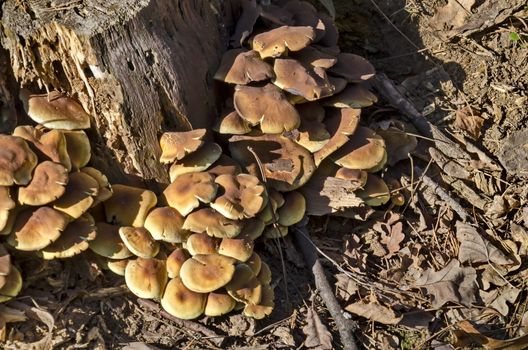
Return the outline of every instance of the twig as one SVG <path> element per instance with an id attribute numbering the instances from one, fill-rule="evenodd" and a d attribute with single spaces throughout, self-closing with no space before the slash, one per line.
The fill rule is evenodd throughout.
<path id="1" fill-rule="evenodd" d="M 322 265 L 312 242 L 307 234 L 305 225 L 299 225 L 294 228 L 293 233 L 295 242 L 302 252 L 308 266 L 310 266 L 314 277 L 315 285 L 319 292 L 324 302 L 337 326 L 341 339 L 343 349 L 354 350 L 358 349 L 353 335 L 351 331 L 353 327 L 352 322 L 346 319 L 327 279 Z M 307 222 L 306 219 L 301 222 Z"/>
<path id="2" fill-rule="evenodd" d="M 137 300 L 139 305 L 146 309 L 167 319 L 175 323 L 180 327 L 184 328 L 193 332 L 199 333 L 205 336 L 203 339 L 212 342 L 217 346 L 221 348 L 225 338 L 224 336 L 219 335 L 210 329 L 198 323 L 193 321 L 180 319 L 171 315 L 165 311 L 157 304 L 151 300 L 138 298 Z"/>

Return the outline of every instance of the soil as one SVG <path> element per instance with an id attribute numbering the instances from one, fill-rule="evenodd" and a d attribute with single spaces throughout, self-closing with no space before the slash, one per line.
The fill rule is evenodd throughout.
<path id="1" fill-rule="evenodd" d="M 341 50 L 359 54 L 369 59 L 377 69 L 398 83 L 404 94 L 432 123 L 455 135 L 465 132 L 453 125 L 456 111 L 469 106 L 485 119 L 480 134 L 473 143 L 496 161 L 503 156 L 507 136 L 528 127 L 528 98 L 525 93 L 528 86 L 528 38 L 524 36 L 528 29 L 520 12 L 504 21 L 489 26 L 468 36 L 446 39 L 435 30 L 435 14 L 446 2 L 437 0 L 335 0 Z M 135 297 L 119 288 L 124 281 L 110 272 L 102 271 L 81 257 L 67 262 L 24 261 L 22 266 L 36 272 L 23 291 L 21 301 L 34 303 L 51 313 L 56 318 L 52 338 L 53 349 L 119 349 L 129 345 L 133 349 L 208 349 L 216 347 L 213 342 L 178 325 L 139 305 Z M 288 239 L 282 242 L 287 274 L 283 275 L 281 261 L 275 245 L 267 243 L 257 247 L 273 270 L 276 308 L 270 318 L 256 322 L 236 315 L 198 321 L 225 338 L 222 349 L 288 349 L 303 348 L 306 336 L 303 332 L 307 310 L 313 308 L 331 333 L 335 350 L 342 348 L 336 327 L 314 289 L 311 272 L 303 264 L 303 258 Z M 428 333 L 423 329 L 376 325 L 358 316 L 351 316 L 359 325 L 355 332 L 363 348 L 430 348 L 436 341 L 448 348 L 450 339 L 447 334 Z M 313 239 L 322 250 L 343 265 L 347 260 L 343 256 L 352 234 L 364 233 L 385 215 L 382 210 L 365 222 L 335 218 L 313 218 L 310 223 Z M 21 340 L 26 343 L 40 340 L 49 332 L 42 321 L 31 320 L 10 326 L 8 338 Z M 439 204 L 428 209 L 429 217 L 422 218 L 412 213 L 408 215 L 409 226 L 419 227 L 422 220 L 438 220 L 445 209 Z M 378 105 L 365 111 L 366 121 L 373 120 L 381 107 L 388 107 L 383 100 Z M 519 173 L 511 172 L 502 175 L 514 187 L 522 184 Z M 326 267 L 332 285 L 339 279 L 339 271 L 330 262 Z M 464 203 L 468 211 L 473 210 L 466 199 L 453 192 L 454 196 Z M 5 349 L 20 348 L 20 343 L 9 342 Z M 432 251 L 436 259 L 446 258 L 442 252 Z M 519 40 L 512 40 L 512 32 L 521 33 Z M 453 214 L 446 213 L 442 220 L 450 221 Z M 338 299 L 346 306 L 347 299 L 338 294 Z M 373 254 L 376 246 L 372 244 L 366 253 Z M 516 318 L 517 314 L 509 313 L 508 320 Z M 407 160 L 400 168 L 409 169 Z M 388 114 L 399 115 L 392 109 Z"/>

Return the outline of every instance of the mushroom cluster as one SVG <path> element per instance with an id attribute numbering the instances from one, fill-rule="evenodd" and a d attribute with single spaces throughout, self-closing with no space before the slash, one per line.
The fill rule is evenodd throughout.
<path id="1" fill-rule="evenodd" d="M 20 291 L 22 287 L 22 279 L 20 271 L 11 262 L 11 257 L 6 248 L 0 243 L 0 303 L 7 301 L 16 296 Z"/>
<path id="2" fill-rule="evenodd" d="M 354 193 L 369 206 L 382 205 L 390 199 L 388 187 L 380 177 L 374 174 L 383 168 L 387 160 L 386 144 L 383 138 L 372 129 L 360 124 L 361 108 L 369 106 L 378 99 L 368 89 L 368 80 L 375 75 L 374 67 L 363 57 L 350 53 L 342 53 L 337 45 L 338 33 L 334 23 L 327 15 L 320 13 L 309 3 L 297 0 L 290 0 L 282 7 L 267 5 L 246 8 L 232 41 L 233 48 L 226 52 L 214 77 L 234 89 L 213 129 L 227 139 L 231 156 L 251 174 L 256 175 L 263 171 L 271 188 L 282 193 L 302 188 L 315 174 L 351 181 L 358 190 Z M 253 153 L 256 153 L 262 164 L 260 168 Z M 299 195 L 288 194 L 288 198 Z"/>

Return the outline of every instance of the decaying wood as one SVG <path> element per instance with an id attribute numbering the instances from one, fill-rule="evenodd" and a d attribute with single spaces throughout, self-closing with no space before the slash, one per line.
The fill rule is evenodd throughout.
<path id="1" fill-rule="evenodd" d="M 336 298 L 325 274 L 325 272 L 315 249 L 314 244 L 310 239 L 306 229 L 306 217 L 300 224 L 293 227 L 293 234 L 295 242 L 303 254 L 304 258 L 314 277 L 315 285 L 329 312 L 337 326 L 341 339 L 343 349 L 352 350 L 356 350 L 357 346 L 352 332 L 354 327 L 352 322 L 344 317 L 343 311 Z"/>
<path id="2" fill-rule="evenodd" d="M 116 0 L 103 1 L 89 0 L 80 1 L 8 0 L 3 3 L 2 22 L 2 45 L 9 50 L 14 74 L 21 84 L 33 91 L 57 89 L 77 98 L 94 117 L 94 124 L 90 136 L 96 147 L 92 162 L 114 182 L 124 181 L 124 172 L 163 182 L 168 180 L 166 171 L 158 161 L 159 154 L 158 135 L 162 130 L 183 130 L 209 126 L 216 114 L 216 104 L 212 76 L 227 45 L 227 32 L 237 0 L 154 0 L 150 1 Z"/>

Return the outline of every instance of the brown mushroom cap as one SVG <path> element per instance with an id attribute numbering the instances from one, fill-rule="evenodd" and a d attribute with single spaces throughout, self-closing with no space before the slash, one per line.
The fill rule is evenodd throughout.
<path id="1" fill-rule="evenodd" d="M 12 232 L 15 221 L 18 215 L 24 208 L 20 206 L 17 206 L 10 210 L 4 210 L 0 209 L 0 236 L 7 235 L 11 234 Z"/>
<path id="2" fill-rule="evenodd" d="M 211 237 L 204 233 L 195 233 L 190 235 L 184 245 L 188 251 L 192 256 L 197 255 L 212 254 L 217 252 L 219 240 L 218 238 Z"/>
<path id="3" fill-rule="evenodd" d="M 63 165 L 49 161 L 45 161 L 37 165 L 34 172 L 33 178 L 27 187 L 20 187 L 18 193 L 18 200 L 20 204 L 24 204 L 38 206 L 47 204 L 55 200 L 63 195 L 66 189 L 66 185 L 68 182 L 68 171 Z"/>
<path id="4" fill-rule="evenodd" d="M 187 288 L 179 277 L 176 277 L 168 282 L 165 291 L 161 300 L 161 304 L 164 310 L 170 314 L 181 319 L 193 319 L 199 317 L 204 311 L 206 302 L 207 294 L 199 293 L 193 291 Z"/>
<path id="5" fill-rule="evenodd" d="M 380 164 L 386 156 L 385 145 L 383 138 L 375 133 L 372 129 L 360 126 L 353 135 L 349 137 L 349 141 L 338 150 L 331 155 L 331 157 L 335 163 L 346 168 L 353 169 L 368 170 Z"/>
<path id="6" fill-rule="evenodd" d="M 87 134 L 83 131 L 70 131 L 62 130 L 61 132 L 63 133 L 66 141 L 66 146 L 69 157 L 71 163 L 71 167 L 73 170 L 77 170 L 87 165 L 90 160 L 91 156 L 91 148 L 89 140 Z"/>
<path id="7" fill-rule="evenodd" d="M 266 192 L 264 186 L 257 177 L 247 174 L 243 174 L 233 175 L 228 174 L 218 176 L 215 181 L 223 192 L 223 194 L 217 197 L 210 205 L 210 206 L 227 218 L 235 220 L 254 217 L 263 207 L 267 201 Z"/>
<path id="8" fill-rule="evenodd" d="M 50 129 L 64 129 L 68 130 L 79 129 L 86 129 L 90 127 L 90 116 L 77 101 L 57 91 L 53 91 L 48 94 L 32 95 L 24 93 L 20 96 L 27 114 L 36 122 Z"/>
<path id="9" fill-rule="evenodd" d="M 125 276 L 126 268 L 130 260 L 129 259 L 125 259 L 117 260 L 107 259 L 106 262 L 106 267 L 111 271 L 120 276 Z"/>
<path id="10" fill-rule="evenodd" d="M 145 189 L 124 185 L 118 184 L 112 186 L 113 192 L 112 197 L 103 203 L 107 220 L 109 222 L 124 226 L 142 227 L 148 212 L 156 205 L 157 201 L 156 195 L 151 191 Z"/>
<path id="11" fill-rule="evenodd" d="M 325 28 L 324 23 L 320 20 L 319 15 L 317 9 L 313 5 L 306 1 L 294 0 L 289 0 L 284 6 L 285 9 L 292 14 L 292 18 L 293 22 L 296 26 L 308 26 L 312 27 L 315 33 L 315 37 L 313 41 L 316 42 L 320 40 L 324 36 L 325 32 Z"/>
<path id="12" fill-rule="evenodd" d="M 273 69 L 269 64 L 260 59 L 260 56 L 258 52 L 253 50 L 247 51 L 244 49 L 232 49 L 224 53 L 220 66 L 213 79 L 226 82 L 226 83 L 246 85 L 254 81 L 260 81 L 269 79 L 274 77 Z"/>
<path id="13" fill-rule="evenodd" d="M 325 110 L 319 102 L 308 102 L 295 106 L 301 118 L 301 125 L 304 121 L 309 122 L 322 122 L 325 117 Z"/>
<path id="14" fill-rule="evenodd" d="M 136 295 L 141 298 L 154 299 L 159 299 L 162 295 L 168 280 L 165 261 L 151 258 L 139 258 L 129 261 L 125 270 L 125 281 L 129 289 Z"/>
<path id="15" fill-rule="evenodd" d="M 326 129 L 326 127 L 324 123 L 316 121 L 305 121 L 303 120 L 297 132 L 292 135 L 295 142 L 302 146 L 308 150 L 312 153 L 314 153 L 322 149 L 330 140 L 331 135 Z"/>
<path id="16" fill-rule="evenodd" d="M 335 172 L 335 177 L 341 179 L 350 181 L 355 184 L 357 188 L 361 188 L 365 185 L 367 181 L 368 174 L 367 172 L 363 170 L 353 169 L 348 169 L 343 167 L 339 169 L 338 169 L 336 173 Z"/>
<path id="17" fill-rule="evenodd" d="M 176 162 L 170 167 L 169 172 L 171 182 L 175 182 L 176 178 L 184 174 L 204 171 L 208 169 L 213 163 L 217 161 L 222 153 L 221 147 L 215 143 L 206 142 L 205 144 L 196 151 L 188 155 L 182 159 Z"/>
<path id="18" fill-rule="evenodd" d="M 267 239 L 275 239 L 284 237 L 288 234 L 289 230 L 287 226 L 277 225 L 270 225 L 268 226 L 267 226 L 263 234 L 263 237 Z"/>
<path id="19" fill-rule="evenodd" d="M 331 136 L 330 140 L 318 151 L 314 155 L 314 162 L 318 167 L 324 159 L 348 142 L 349 136 L 355 133 L 359 123 L 361 110 L 349 108 L 345 108 L 343 109 L 336 109 L 331 111 L 330 114 L 325 122 L 325 124 Z"/>
<path id="20" fill-rule="evenodd" d="M 274 57 L 278 57 L 287 52 L 288 51 L 298 51 L 308 46 L 315 38 L 315 33 L 313 28 L 308 26 L 302 27 L 297 27 L 283 26 L 255 36 L 252 43 L 253 49 L 259 52 L 261 58 Z"/>
<path id="21" fill-rule="evenodd" d="M 10 186 L 14 184 L 22 185 L 26 185 L 30 182 L 33 169 L 34 169 L 37 164 L 37 157 L 31 150 L 25 140 L 19 137 L 6 135 L 0 135 L 0 150 L 2 151 L 0 154 L 0 186 Z"/>
<path id="22" fill-rule="evenodd" d="M 120 238 L 119 231 L 120 226 L 113 225 L 102 222 L 96 222 L 97 232 L 95 239 L 89 242 L 89 248 L 98 255 L 112 259 L 125 259 L 133 255 Z"/>
<path id="23" fill-rule="evenodd" d="M 257 278 L 263 285 L 270 284 L 272 279 L 272 274 L 268 264 L 262 261 L 261 263 L 261 267 L 259 273 L 257 274 Z"/>
<path id="24" fill-rule="evenodd" d="M 12 264 L 11 263 L 11 259 L 10 255 L 4 245 L 0 244 L 0 278 L 8 275 L 11 269 Z M 5 279 L 0 279 L 0 289 L 3 285 L 4 282 L 5 284 Z"/>
<path id="25" fill-rule="evenodd" d="M 147 216 L 145 220 L 144 226 L 151 234 L 154 239 L 172 243 L 181 243 L 186 240 L 190 233 L 189 231 L 183 229 L 184 218 L 176 209 L 169 207 L 160 207 L 152 210 Z"/>
<path id="26" fill-rule="evenodd" d="M 95 220 L 89 214 L 85 214 L 67 225 L 64 231 L 57 240 L 44 248 L 40 252 L 44 259 L 68 258 L 76 255 L 88 249 L 90 241 L 94 240 L 96 236 Z"/>
<path id="27" fill-rule="evenodd" d="M 65 166 L 69 172 L 71 169 L 71 162 L 67 150 L 66 143 L 66 139 L 61 130 L 50 130 L 45 132 L 43 128 L 35 127 L 27 125 L 19 126 L 13 131 L 13 136 L 17 136 L 24 139 L 40 153 L 38 157 L 42 160 L 50 160 L 56 163 L 59 163 Z"/>
<path id="28" fill-rule="evenodd" d="M 22 277 L 19 270 L 15 266 L 11 266 L 10 272 L 5 277 L 5 281 L 4 285 L 0 289 L 0 303 L 2 303 L 16 297 L 22 288 Z"/>
<path id="29" fill-rule="evenodd" d="M 231 296 L 226 293 L 212 292 L 207 295 L 206 307 L 205 305 L 204 315 L 212 317 L 225 315 L 230 312 L 235 308 L 236 302 Z"/>
<path id="30" fill-rule="evenodd" d="M 171 163 L 175 161 L 183 159 L 187 155 L 194 152 L 205 143 L 203 139 L 206 133 L 206 129 L 195 129 L 195 130 L 183 132 L 164 132 L 160 139 L 160 144 L 162 151 L 160 162 L 164 164 Z"/>
<path id="31" fill-rule="evenodd" d="M 178 177 L 164 190 L 163 195 L 167 203 L 170 207 L 174 208 L 183 216 L 187 216 L 191 211 L 199 206 L 200 202 L 209 203 L 215 198 L 217 191 L 217 187 L 213 176 L 206 172 L 195 172 L 193 173 L 184 174 Z"/>
<path id="32" fill-rule="evenodd" d="M 92 205 L 94 201 L 94 197 L 97 196 L 99 189 L 99 184 L 94 178 L 83 172 L 70 173 L 66 186 L 65 193 L 53 203 L 53 208 L 62 212 L 76 219 L 86 212 Z"/>
<path id="33" fill-rule="evenodd" d="M 224 111 L 218 119 L 213 127 L 214 130 L 221 134 L 236 135 L 241 135 L 249 133 L 252 129 L 250 123 L 244 119 L 235 111 L 226 112 Z"/>
<path id="34" fill-rule="evenodd" d="M 329 96 L 334 93 L 334 88 L 329 81 L 323 68 L 317 67 L 308 68 L 295 59 L 281 59 L 274 60 L 274 69 L 276 77 L 273 83 L 283 90 L 294 95 L 298 95 L 309 101 L 317 100 L 323 97 Z"/>
<path id="35" fill-rule="evenodd" d="M 335 107 L 340 108 L 359 108 L 371 106 L 373 103 L 377 102 L 377 96 L 371 93 L 365 85 L 361 84 L 349 84 L 341 93 L 332 96 L 320 101 L 325 106 Z"/>
<path id="36" fill-rule="evenodd" d="M 243 221 L 237 221 L 226 218 L 216 211 L 210 208 L 204 208 L 189 214 L 186 218 L 183 227 L 184 229 L 199 233 L 207 233 L 209 236 L 221 238 L 232 238 L 237 236 L 241 231 L 243 227 Z"/>
<path id="37" fill-rule="evenodd" d="M 265 228 L 265 222 L 259 218 L 255 217 L 244 221 L 244 226 L 241 231 L 237 238 L 243 238 L 250 241 L 256 240 L 257 238 L 261 236 Z"/>
<path id="38" fill-rule="evenodd" d="M 360 197 L 367 205 L 372 206 L 379 206 L 384 204 L 388 202 L 391 198 L 389 189 L 385 182 L 379 177 L 373 174 L 368 174 L 367 182 L 363 189 L 358 190 L 355 192 L 356 196 Z"/>
<path id="39" fill-rule="evenodd" d="M 244 263 L 250 267 L 255 275 L 258 276 L 259 273 L 262 265 L 262 261 L 259 255 L 255 252 L 254 251 L 250 258 Z"/>
<path id="40" fill-rule="evenodd" d="M 141 227 L 121 227 L 119 230 L 119 234 L 123 242 L 132 253 L 137 256 L 143 258 L 151 258 L 156 256 L 160 250 L 160 246 L 158 242 L 154 240 L 150 234 L 145 228 Z"/>
<path id="41" fill-rule="evenodd" d="M 257 305 L 253 305 L 249 304 L 244 307 L 243 315 L 257 319 L 262 319 L 265 317 L 270 315 L 273 310 L 274 306 L 274 292 L 269 284 L 262 284 L 261 299 Z"/>
<path id="42" fill-rule="evenodd" d="M 376 133 L 384 139 L 386 145 L 387 155 L 387 163 L 392 166 L 402 159 L 406 159 L 408 154 L 414 151 L 418 143 L 415 136 L 407 132 L 408 126 L 400 121 L 396 120 L 390 120 L 387 124 L 386 128 L 380 128 L 376 129 Z"/>
<path id="43" fill-rule="evenodd" d="M 17 215 L 12 232 L 7 239 L 8 244 L 19 250 L 28 251 L 33 251 L 42 249 L 58 239 L 69 222 L 68 216 L 58 211 L 48 207 L 40 207 L 38 208 L 25 210 Z"/>
<path id="44" fill-rule="evenodd" d="M 297 111 L 288 101 L 285 96 L 279 88 L 272 84 L 268 84 L 263 87 L 243 86 L 239 85 L 235 88 L 235 92 L 233 98 L 235 108 L 240 116 L 254 126 L 259 124 L 263 133 L 277 134 L 297 128 L 300 123 L 300 117 Z"/>
<path id="45" fill-rule="evenodd" d="M 262 293 L 262 286 L 251 268 L 245 264 L 241 263 L 236 265 L 235 272 L 230 282 L 225 287 L 229 295 L 237 301 L 253 305 L 260 304 Z"/>
<path id="46" fill-rule="evenodd" d="M 94 204 L 93 202 L 92 207 L 94 207 L 98 204 L 107 200 L 112 196 L 112 190 L 110 189 L 110 185 L 107 177 L 99 170 L 92 167 L 83 167 L 80 171 L 87 174 L 93 178 L 98 182 L 99 186 L 99 190 L 97 195 L 94 199 Z"/>
<path id="47" fill-rule="evenodd" d="M 349 82 L 358 82 L 370 79 L 375 75 L 375 70 L 371 63 L 367 60 L 361 56 L 350 53 L 340 53 L 337 57 L 337 63 L 327 71 L 330 73 L 344 78 Z"/>
<path id="48" fill-rule="evenodd" d="M 180 270 L 180 275 L 184 285 L 191 290 L 200 293 L 206 293 L 211 292 L 226 285 L 232 278 L 235 272 L 234 259 L 217 254 L 209 254 L 207 255 L 196 255 L 184 262 Z"/>
<path id="49" fill-rule="evenodd" d="M 336 47 L 338 44 L 339 36 L 339 32 L 334 20 L 334 19 L 325 13 L 318 13 L 320 19 L 323 23 L 325 28 L 325 32 L 323 36 L 319 41 L 318 44 L 323 45 L 327 47 Z"/>
<path id="50" fill-rule="evenodd" d="M 185 249 L 181 248 L 176 248 L 178 249 L 173 250 L 171 254 L 167 257 L 166 262 L 168 277 L 173 278 L 179 277 L 181 267 L 186 260 L 190 258 L 189 252 Z"/>
<path id="51" fill-rule="evenodd" d="M 271 187 L 279 191 L 289 191 L 298 188 L 308 181 L 315 169 L 315 165 L 312 157 L 309 151 L 286 137 L 279 135 L 266 135 L 256 136 L 239 135 L 231 137 L 229 146 L 232 157 L 254 175 L 261 176 L 254 155 L 248 150 L 248 146 L 252 148 L 258 156 L 263 164 L 265 175 Z"/>
<path id="52" fill-rule="evenodd" d="M 16 204 L 11 198 L 10 187 L 0 186 L 0 233 L 6 228 L 9 218 L 11 209 L 15 208 Z"/>
<path id="53" fill-rule="evenodd" d="M 312 46 L 309 46 L 293 54 L 292 57 L 301 62 L 305 65 L 309 65 L 313 67 L 318 67 L 322 68 L 327 69 L 331 67 L 337 63 L 337 58 L 334 56 L 324 52 Z"/>
<path id="54" fill-rule="evenodd" d="M 231 257 L 239 261 L 244 262 L 248 260 L 253 253 L 254 242 L 246 239 L 234 238 L 223 238 L 220 242 L 218 249 L 218 253 L 225 256 Z"/>
<path id="55" fill-rule="evenodd" d="M 304 197 L 300 192 L 292 191 L 285 194 L 285 203 L 282 207 L 278 209 L 278 223 L 283 226 L 290 226 L 295 224 L 302 220 L 305 214 L 306 208 L 306 202 Z"/>
<path id="56" fill-rule="evenodd" d="M 224 174 L 231 174 L 235 175 L 242 172 L 240 165 L 232 158 L 226 155 L 222 154 L 218 160 L 214 163 L 212 167 L 208 169 L 208 173 L 217 176 Z"/>

